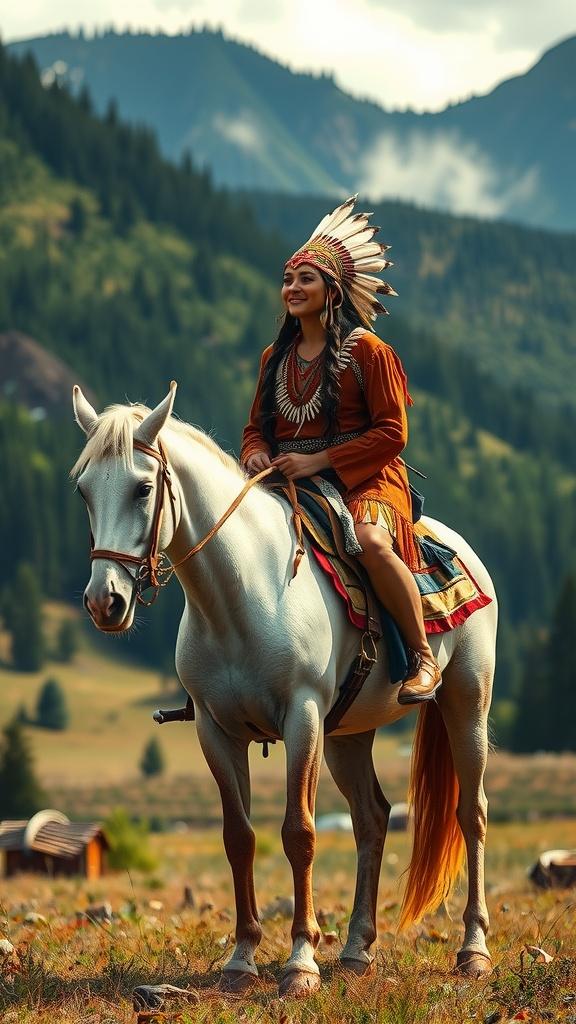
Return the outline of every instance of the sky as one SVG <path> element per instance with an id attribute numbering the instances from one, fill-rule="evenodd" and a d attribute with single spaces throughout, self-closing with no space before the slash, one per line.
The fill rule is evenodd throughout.
<path id="1" fill-rule="evenodd" d="M 576 5 L 573 0 L 431 0 L 269 0 L 121 0 L 24 0 L 20 3 L 0 0 L 0 32 L 4 42 L 39 35 L 65 28 L 91 30 L 107 26 L 173 33 L 205 25 L 222 27 L 229 36 L 256 45 L 260 50 L 296 70 L 333 73 L 339 85 L 353 95 L 372 99 L 390 109 L 437 110 L 474 94 L 483 94 L 504 79 L 526 71 L 546 49 L 576 32 Z"/>

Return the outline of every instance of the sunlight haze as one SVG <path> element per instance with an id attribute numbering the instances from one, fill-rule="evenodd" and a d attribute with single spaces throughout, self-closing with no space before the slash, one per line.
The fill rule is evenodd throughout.
<path id="1" fill-rule="evenodd" d="M 0 29 L 5 42 L 83 26 L 87 32 L 113 26 L 118 32 L 123 30 L 175 33 L 205 26 L 221 27 L 227 35 L 253 45 L 271 57 L 289 65 L 293 70 L 332 73 L 340 87 L 357 96 L 371 99 L 390 109 L 438 110 L 473 94 L 488 92 L 504 79 L 525 72 L 547 48 L 576 32 L 576 14 L 571 0 L 553 0 L 545 6 L 513 0 L 462 3 L 443 0 L 432 6 L 424 0 L 409 0 L 400 8 L 387 0 L 318 0 L 312 5 L 303 0 L 270 4 L 261 0 L 223 0 L 215 7 L 211 0 L 126 0 L 120 7 L 111 0 L 100 0 L 90 5 L 64 0 L 34 0 L 23 5 L 6 6 L 0 15 Z"/>

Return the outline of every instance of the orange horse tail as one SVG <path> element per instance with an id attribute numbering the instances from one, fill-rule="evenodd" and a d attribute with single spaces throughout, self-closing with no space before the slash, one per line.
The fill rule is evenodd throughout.
<path id="1" fill-rule="evenodd" d="M 408 871 L 408 879 L 401 910 L 399 926 L 401 930 L 420 920 L 426 913 L 435 909 L 448 894 L 463 866 L 465 849 L 463 836 L 456 817 L 459 789 L 446 729 L 439 708 L 434 700 L 420 708 L 413 750 L 409 794 L 409 800 L 414 812 L 414 835 L 412 855 Z"/>

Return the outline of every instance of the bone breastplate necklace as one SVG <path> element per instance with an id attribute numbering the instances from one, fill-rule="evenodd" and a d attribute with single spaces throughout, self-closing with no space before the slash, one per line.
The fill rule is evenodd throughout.
<path id="1" fill-rule="evenodd" d="M 321 396 L 325 348 L 313 360 L 307 361 L 298 356 L 297 349 L 298 338 L 284 356 L 278 368 L 276 388 L 276 399 L 278 411 L 290 422 L 297 424 L 299 430 L 305 423 L 314 419 L 321 410 Z"/>

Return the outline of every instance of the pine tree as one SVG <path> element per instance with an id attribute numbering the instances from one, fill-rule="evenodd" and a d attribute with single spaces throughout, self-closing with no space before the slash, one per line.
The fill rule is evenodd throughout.
<path id="1" fill-rule="evenodd" d="M 55 650 L 55 655 L 58 661 L 65 663 L 71 662 L 78 648 L 78 632 L 76 623 L 69 619 L 65 619 L 61 624 L 58 631 Z"/>
<path id="2" fill-rule="evenodd" d="M 576 690 L 574 683 L 573 639 L 576 632 L 576 575 L 566 577 L 560 593 L 553 617 L 546 655 L 546 674 L 548 682 L 546 695 L 547 707 L 547 734 L 543 745 L 545 749 L 555 751 L 576 751 Z"/>
<path id="3" fill-rule="evenodd" d="M 30 817 L 45 805 L 45 797 L 35 777 L 32 751 L 19 722 L 14 720 L 3 729 L 3 740 L 0 750 L 0 819 L 16 819 Z"/>
<path id="4" fill-rule="evenodd" d="M 140 762 L 140 769 L 142 774 L 146 777 L 150 777 L 162 774 L 165 767 L 164 757 L 159 742 L 155 739 L 151 739 L 145 747 Z"/>
<path id="5" fill-rule="evenodd" d="M 116 100 L 110 99 L 108 103 L 105 116 L 107 124 L 111 126 L 117 126 L 118 122 L 118 106 Z"/>
<path id="6" fill-rule="evenodd" d="M 39 695 L 36 714 L 36 724 L 45 728 L 59 731 L 67 729 L 69 716 L 65 695 L 59 682 L 55 679 L 49 678 L 45 682 Z"/>
<path id="7" fill-rule="evenodd" d="M 27 710 L 25 704 L 21 702 L 18 707 L 15 716 L 15 720 L 21 725 L 26 725 L 30 724 L 30 722 Z"/>
<path id="8" fill-rule="evenodd" d="M 572 639 L 576 629 L 576 578 L 570 575 L 564 582 L 553 617 L 548 639 L 535 641 L 527 656 L 519 698 L 517 714 L 511 742 L 512 749 L 519 752 L 532 752 L 540 749 L 552 751 L 576 750 L 576 735 L 574 729 L 574 722 L 576 715 L 576 693 L 574 682 Z"/>
<path id="9" fill-rule="evenodd" d="M 75 197 L 70 205 L 70 213 L 68 223 L 69 231 L 77 238 L 81 238 L 85 232 L 87 221 L 87 217 L 86 208 L 83 201 L 79 197 Z"/>
<path id="10" fill-rule="evenodd" d="M 36 671 L 42 666 L 44 651 L 42 630 L 41 595 L 37 578 L 31 566 L 27 564 L 20 564 L 16 573 L 9 616 L 8 627 L 12 637 L 12 659 L 14 668 L 19 671 Z"/>
<path id="11" fill-rule="evenodd" d="M 528 753 L 545 748 L 545 737 L 548 732 L 547 720 L 548 710 L 547 673 L 545 669 L 547 646 L 541 636 L 534 639 L 527 653 L 522 675 L 516 715 L 510 738 L 510 748 L 515 752 Z"/>
<path id="12" fill-rule="evenodd" d="M 218 280 L 218 275 L 214 263 L 212 252 L 207 246 L 198 246 L 196 253 L 192 270 L 193 277 L 198 291 L 204 301 L 209 302 L 213 301 L 216 297 Z"/>
<path id="13" fill-rule="evenodd" d="M 121 194 L 120 199 L 116 207 L 114 219 L 114 229 L 123 237 L 127 236 L 131 228 L 136 222 L 138 218 L 139 212 L 138 204 L 131 193 L 127 191 Z"/>

